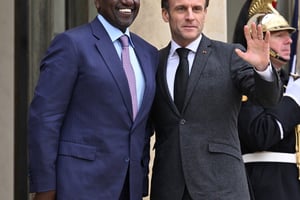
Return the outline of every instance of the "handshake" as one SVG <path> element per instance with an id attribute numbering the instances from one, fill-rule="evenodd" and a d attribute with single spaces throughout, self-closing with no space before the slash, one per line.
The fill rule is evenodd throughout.
<path id="1" fill-rule="evenodd" d="M 300 106 L 300 78 L 299 78 L 295 80 L 291 77 L 289 80 L 288 84 L 286 88 L 286 92 L 285 92 L 284 96 L 289 96 L 291 98 Z"/>

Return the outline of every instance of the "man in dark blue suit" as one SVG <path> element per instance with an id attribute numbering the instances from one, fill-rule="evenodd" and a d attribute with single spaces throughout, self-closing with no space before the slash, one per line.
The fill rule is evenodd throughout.
<path id="1" fill-rule="evenodd" d="M 148 117 L 155 91 L 155 76 L 158 59 L 157 49 L 133 33 L 129 32 L 128 28 L 137 16 L 140 4 L 140 0 L 127 1 L 115 0 L 111 1 L 95 0 L 95 5 L 99 14 L 92 22 L 70 30 L 58 35 L 53 41 L 41 62 L 39 79 L 30 108 L 29 117 L 29 158 L 30 192 L 36 192 L 35 200 L 47 199 L 68 200 L 126 200 L 141 200 L 148 191 L 148 178 L 149 146 L 150 136 L 152 132 L 148 123 Z M 129 38 L 129 48 L 131 64 L 133 68 L 136 85 L 137 113 L 133 114 L 132 97 L 126 75 L 123 69 L 121 56 L 122 48 L 119 39 L 123 34 Z"/>

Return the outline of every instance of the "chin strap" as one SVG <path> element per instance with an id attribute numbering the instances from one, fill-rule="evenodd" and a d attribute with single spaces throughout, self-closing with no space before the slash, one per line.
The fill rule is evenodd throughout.
<path id="1" fill-rule="evenodd" d="M 283 58 L 276 52 L 272 49 L 270 49 L 270 56 L 279 60 L 283 62 L 287 62 L 289 61 Z"/>

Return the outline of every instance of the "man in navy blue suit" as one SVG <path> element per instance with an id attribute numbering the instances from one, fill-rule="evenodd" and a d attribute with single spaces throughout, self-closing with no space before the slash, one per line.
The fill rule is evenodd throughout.
<path id="1" fill-rule="evenodd" d="M 58 35 L 52 42 L 45 56 L 41 62 L 39 79 L 30 108 L 29 117 L 29 158 L 30 192 L 36 193 L 35 200 L 49 199 L 66 200 L 114 200 L 141 200 L 148 192 L 148 182 L 149 142 L 152 131 L 148 123 L 148 117 L 155 91 L 155 76 L 158 59 L 157 49 L 133 33 L 129 32 L 128 28 L 137 16 L 140 4 L 139 0 L 126 1 L 116 0 L 109 1 L 95 0 L 95 5 L 99 14 L 92 22 L 70 30 Z M 130 58 L 136 82 L 137 114 L 133 114 L 133 110 L 129 85 L 122 64 L 121 54 L 122 48 L 119 39 L 122 35 L 126 35 L 129 39 Z"/>

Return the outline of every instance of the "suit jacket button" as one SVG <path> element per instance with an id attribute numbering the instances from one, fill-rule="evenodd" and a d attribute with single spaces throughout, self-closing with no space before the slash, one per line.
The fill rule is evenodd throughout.
<path id="1" fill-rule="evenodd" d="M 126 159 L 125 157 L 125 162 L 129 162 L 130 160 L 131 159 L 127 157 Z"/>
<path id="2" fill-rule="evenodd" d="M 187 122 L 186 121 L 185 119 L 181 119 L 180 122 L 181 125 L 183 125 Z"/>

